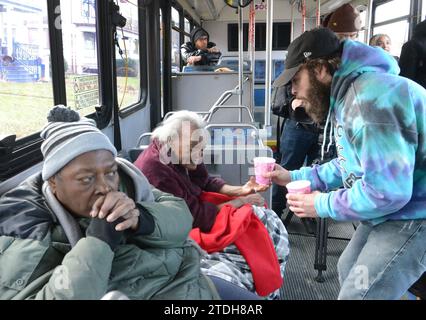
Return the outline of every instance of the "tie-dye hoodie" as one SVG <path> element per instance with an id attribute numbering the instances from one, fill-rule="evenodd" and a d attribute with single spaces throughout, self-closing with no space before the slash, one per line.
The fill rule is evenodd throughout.
<path id="1" fill-rule="evenodd" d="M 338 220 L 369 220 L 373 225 L 389 220 L 426 219 L 426 142 L 425 138 L 426 110 L 426 90 L 414 82 L 399 76 L 399 68 L 394 58 L 380 48 L 370 47 L 358 42 L 348 40 L 343 43 L 342 64 L 333 76 L 329 119 L 333 125 L 338 154 L 338 158 L 321 166 L 306 168 L 291 172 L 292 180 L 306 179 L 311 181 L 313 190 L 327 191 L 334 190 L 328 193 L 323 193 L 315 198 L 315 208 L 320 217 L 328 217 Z"/>

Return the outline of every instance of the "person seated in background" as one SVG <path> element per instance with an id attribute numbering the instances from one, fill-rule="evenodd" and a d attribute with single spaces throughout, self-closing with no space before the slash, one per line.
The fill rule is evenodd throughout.
<path id="1" fill-rule="evenodd" d="M 209 35 L 207 31 L 200 27 L 196 27 L 191 31 L 190 36 L 191 41 L 184 43 L 181 47 L 181 54 L 183 61 L 186 65 L 216 65 L 221 55 L 219 49 L 217 48 L 215 43 L 209 41 Z"/>
<path id="2" fill-rule="evenodd" d="M 400 56 L 399 65 L 401 71 L 400 75 L 404 77 L 408 78 L 418 83 L 426 89 L 426 20 L 416 25 L 412 39 L 408 41 L 403 45 Z"/>
<path id="3" fill-rule="evenodd" d="M 389 36 L 385 34 L 376 34 L 371 37 L 369 43 L 370 46 L 376 46 L 380 47 L 385 50 L 385 51 L 390 52 L 391 48 L 391 40 Z"/>
<path id="4" fill-rule="evenodd" d="M 283 275 L 288 253 L 287 231 L 278 216 L 271 210 L 264 208 L 265 201 L 259 193 L 266 190 L 267 186 L 258 185 L 252 177 L 244 186 L 230 186 L 222 179 L 210 176 L 202 161 L 207 132 L 203 121 L 195 112 L 179 111 L 174 114 L 153 131 L 151 144 L 138 158 L 135 163 L 136 167 L 140 168 L 152 185 L 161 190 L 172 194 L 185 200 L 194 218 L 192 236 L 209 254 L 203 259 L 202 268 L 205 273 L 223 278 L 262 296 L 267 296 L 271 299 L 277 298 Z M 203 242 L 204 237 L 216 235 L 221 226 L 225 229 L 224 233 L 234 231 L 235 223 L 246 224 L 240 227 L 240 238 L 234 237 L 236 241 L 220 242 L 224 234 L 214 237 L 213 249 Z M 278 282 L 278 286 L 262 290 L 259 283 L 263 281 L 265 286 Z M 251 233 L 252 238 L 247 240 L 252 225 L 257 223 L 258 232 Z M 268 261 L 262 267 L 260 278 L 258 271 L 262 261 Z M 263 235 L 267 235 L 255 244 L 252 242 Z M 227 240 L 235 235 L 226 234 Z M 241 247 L 242 238 L 247 237 Z M 274 282 L 274 276 L 281 278 Z M 270 277 L 270 279 L 262 279 L 262 277 Z M 242 220 L 236 222 L 234 218 Z M 262 247 L 265 242 L 266 248 Z M 275 268 L 268 272 L 271 267 Z"/>
<path id="5" fill-rule="evenodd" d="M 0 299 L 101 299 L 108 292 L 120 292 L 116 296 L 128 299 L 215 299 L 219 298 L 215 285 L 201 273 L 199 247 L 187 238 L 192 225 L 192 216 L 183 200 L 152 188 L 140 171 L 126 160 L 118 158 L 116 149 L 109 140 L 95 125 L 94 121 L 86 118 L 81 119 L 77 112 L 58 105 L 49 113 L 48 122 L 41 135 L 44 140 L 41 149 L 44 159 L 42 171 L 29 178 L 19 186 L 0 197 L 0 280 Z M 221 279 L 220 286 L 228 295 L 231 291 Z M 248 297 L 257 297 L 247 291 Z"/>
<path id="6" fill-rule="evenodd" d="M 340 40 L 350 39 L 353 40 L 358 40 L 359 32 L 362 28 L 362 23 L 359 11 L 354 7 L 350 4 L 344 4 L 333 12 L 326 16 L 322 24 L 324 27 L 328 28 L 333 31 Z"/>
<path id="7" fill-rule="evenodd" d="M 370 40 L 369 43 L 370 46 L 375 46 L 380 47 L 384 50 L 390 54 L 392 42 L 390 37 L 386 34 L 375 34 L 377 35 L 373 35 Z M 392 56 L 398 61 L 399 61 L 399 58 L 396 56 Z"/>

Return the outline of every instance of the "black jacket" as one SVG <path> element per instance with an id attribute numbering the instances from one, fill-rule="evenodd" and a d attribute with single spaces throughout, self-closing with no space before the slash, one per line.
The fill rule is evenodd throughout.
<path id="1" fill-rule="evenodd" d="M 26 239 L 42 240 L 54 225 L 56 218 L 52 212 L 50 212 L 42 194 L 42 189 L 43 181 L 40 172 L 28 179 L 19 186 L 3 195 L 0 202 L 0 236 L 8 236 Z"/>
<path id="2" fill-rule="evenodd" d="M 191 42 L 187 42 L 181 46 L 181 55 L 184 63 L 187 64 L 187 61 L 189 57 L 194 56 L 201 56 L 202 58 L 200 61 L 195 63 L 195 65 L 209 65 L 216 64 L 220 55 L 220 53 L 209 53 L 208 51 L 197 49 L 193 43 Z M 216 44 L 212 42 L 208 42 L 207 48 L 211 48 L 216 46 Z"/>
<path id="3" fill-rule="evenodd" d="M 426 88 L 426 20 L 416 25 L 414 33 L 413 38 L 407 42 L 403 45 L 400 57 L 399 64 L 401 71 L 400 75 L 408 78 L 418 83 Z"/>
<path id="4" fill-rule="evenodd" d="M 187 64 L 188 57 L 195 56 L 200 56 L 202 57 L 200 61 L 195 63 L 195 65 L 212 65 L 216 64 L 221 55 L 220 53 L 210 53 L 206 50 L 201 50 L 196 48 L 195 42 L 199 37 L 201 35 L 207 36 L 209 40 L 209 34 L 203 28 L 197 27 L 191 30 L 190 39 L 192 41 L 184 43 L 181 47 L 181 55 L 184 63 Z M 208 49 L 215 47 L 217 45 L 213 42 L 208 41 L 207 48 Z"/>

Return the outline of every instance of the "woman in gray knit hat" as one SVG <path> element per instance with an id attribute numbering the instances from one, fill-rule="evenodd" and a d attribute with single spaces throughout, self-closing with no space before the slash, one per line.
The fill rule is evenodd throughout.
<path id="1" fill-rule="evenodd" d="M 29 178 L 20 185 L 0 198 L 0 266 L 0 299 L 101 299 L 107 292 L 119 291 L 121 296 L 131 299 L 219 299 L 215 284 L 200 272 L 200 249 L 187 239 L 192 223 L 192 216 L 183 200 L 152 188 L 141 172 L 128 161 L 116 157 L 117 151 L 106 136 L 96 127 L 93 121 L 85 118 L 81 119 L 77 113 L 59 105 L 50 112 L 48 122 L 41 135 L 44 139 L 41 149 L 45 160 L 41 172 Z"/>

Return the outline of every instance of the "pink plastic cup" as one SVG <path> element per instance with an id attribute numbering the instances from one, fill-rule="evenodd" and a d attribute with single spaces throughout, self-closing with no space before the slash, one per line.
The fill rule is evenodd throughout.
<path id="1" fill-rule="evenodd" d="M 311 193 L 311 185 L 310 181 L 306 180 L 299 180 L 288 183 L 286 186 L 288 193 L 305 194 Z"/>
<path id="2" fill-rule="evenodd" d="M 265 174 L 274 170 L 275 164 L 275 160 L 274 158 L 264 157 L 257 157 L 253 159 L 255 172 L 256 182 L 257 183 L 261 185 L 269 185 L 271 182 L 269 178 L 263 177 L 263 174 Z"/>

